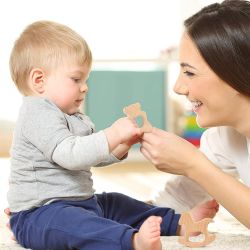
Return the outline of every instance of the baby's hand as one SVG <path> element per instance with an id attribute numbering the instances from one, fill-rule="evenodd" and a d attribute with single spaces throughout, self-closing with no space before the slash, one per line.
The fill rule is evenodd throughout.
<path id="1" fill-rule="evenodd" d="M 111 128 L 119 139 L 121 144 L 126 142 L 135 140 L 135 138 L 141 137 L 142 133 L 136 122 L 126 117 L 118 119 L 116 122 L 114 122 L 111 127 Z"/>
<path id="2" fill-rule="evenodd" d="M 11 230 L 9 221 L 11 213 L 9 208 L 5 208 L 7 209 L 4 209 L 4 213 L 8 216 L 8 221 L 6 225 L 7 227 L 11 232 L 11 239 L 15 241 L 16 240 L 14 236 L 14 235 Z"/>
<path id="3" fill-rule="evenodd" d="M 133 138 L 123 143 L 124 144 L 128 146 L 129 148 L 135 144 L 141 142 L 141 135 L 137 135 L 139 136 L 136 136 Z"/>
<path id="4" fill-rule="evenodd" d="M 119 119 L 111 125 L 111 127 L 105 129 L 104 131 L 108 141 L 110 150 L 111 152 L 115 148 L 120 144 L 126 143 L 130 143 L 136 140 L 140 137 L 142 136 L 142 134 L 141 129 L 137 126 L 136 122 L 126 117 Z"/>

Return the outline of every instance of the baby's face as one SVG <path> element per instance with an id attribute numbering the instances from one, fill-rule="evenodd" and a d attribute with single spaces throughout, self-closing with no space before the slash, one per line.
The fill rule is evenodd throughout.
<path id="1" fill-rule="evenodd" d="M 63 112 L 69 114 L 73 114 L 79 111 L 81 105 L 85 98 L 86 94 L 88 90 L 88 87 L 86 82 L 89 76 L 90 70 L 89 66 L 82 66 L 75 64 L 70 64 L 69 62 L 59 66 L 54 70 L 51 71 L 47 76 L 45 80 L 44 90 L 43 96 L 54 102 Z"/>

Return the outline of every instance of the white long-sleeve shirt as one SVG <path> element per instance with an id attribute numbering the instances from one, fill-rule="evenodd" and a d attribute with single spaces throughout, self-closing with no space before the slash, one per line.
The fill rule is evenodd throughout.
<path id="1" fill-rule="evenodd" d="M 227 173 L 237 178 L 239 178 L 248 186 L 250 186 L 250 162 L 249 157 L 250 153 L 250 143 L 249 139 L 240 134 L 234 129 L 230 127 L 214 127 L 206 130 L 203 134 L 201 138 L 200 150 L 217 166 Z M 185 176 L 173 175 L 166 183 L 165 188 L 156 195 L 154 202 L 157 205 L 170 207 L 174 208 L 178 212 L 188 210 L 201 202 L 210 198 L 208 194 L 195 182 Z"/>

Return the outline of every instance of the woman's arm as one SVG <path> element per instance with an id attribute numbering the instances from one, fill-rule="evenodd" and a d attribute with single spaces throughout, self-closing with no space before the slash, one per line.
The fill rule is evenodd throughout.
<path id="1" fill-rule="evenodd" d="M 250 218 L 249 214 L 250 208 L 250 189 L 245 185 L 239 181 L 235 178 L 225 173 L 218 168 L 210 161 L 203 155 L 202 156 L 194 167 L 187 171 L 187 176 L 192 179 L 198 183 L 213 197 L 222 205 L 243 224 L 250 229 Z"/>
<path id="2" fill-rule="evenodd" d="M 250 228 L 250 218 L 249 214 L 250 208 L 250 189 L 235 178 L 223 172 L 210 161 L 206 156 L 190 143 L 183 139 L 171 133 L 154 128 L 153 133 L 145 133 L 143 137 L 143 143 L 142 141 L 141 151 L 147 159 L 151 161 L 159 170 L 170 173 L 187 176 L 196 182 L 221 204 L 244 225 Z"/>

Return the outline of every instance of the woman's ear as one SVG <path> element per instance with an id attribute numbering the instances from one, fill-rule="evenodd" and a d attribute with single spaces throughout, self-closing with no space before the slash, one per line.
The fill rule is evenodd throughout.
<path id="1" fill-rule="evenodd" d="M 44 92 L 45 78 L 45 74 L 43 70 L 39 68 L 35 68 L 31 70 L 29 78 L 30 86 L 33 91 L 38 94 L 42 94 Z"/>

